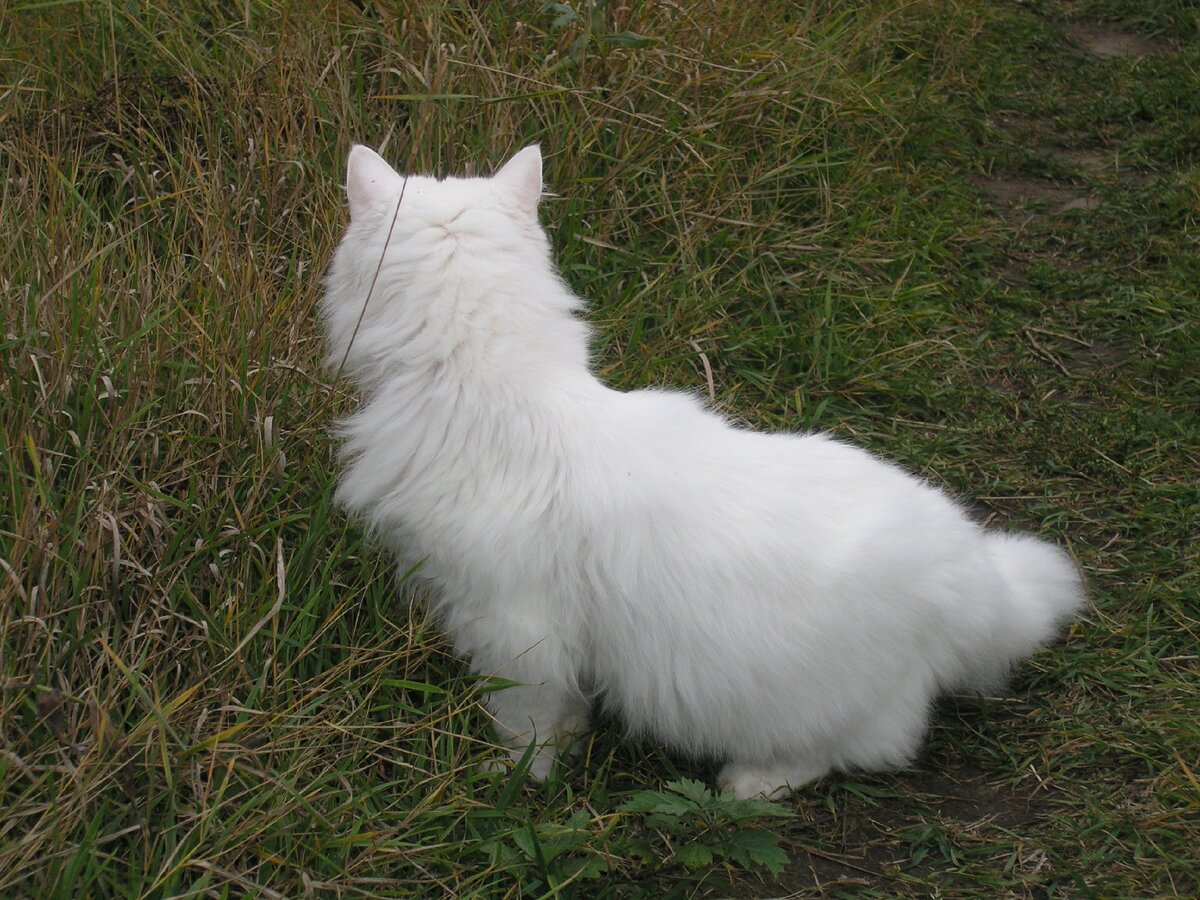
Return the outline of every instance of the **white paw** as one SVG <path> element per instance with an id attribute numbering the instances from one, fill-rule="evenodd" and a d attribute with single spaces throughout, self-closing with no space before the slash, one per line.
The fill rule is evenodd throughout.
<path id="1" fill-rule="evenodd" d="M 514 748 L 509 748 L 504 752 L 480 762 L 478 767 L 480 772 L 509 772 L 519 765 L 525 754 L 525 748 Z M 530 761 L 528 774 L 530 779 L 539 784 L 547 780 L 556 762 L 556 756 L 545 748 L 540 748 L 534 754 Z"/>
<path id="2" fill-rule="evenodd" d="M 477 765 L 478 771 L 485 773 L 507 773 L 512 767 L 512 761 L 505 756 L 496 755 L 483 760 Z"/>
<path id="3" fill-rule="evenodd" d="M 539 783 L 546 781 L 549 777 L 552 770 L 556 762 L 556 759 L 554 754 L 544 749 L 539 749 L 535 754 L 530 764 L 529 771 L 530 778 Z"/>
<path id="4" fill-rule="evenodd" d="M 767 769 L 758 769 L 730 764 L 724 767 L 718 777 L 718 785 L 722 790 L 731 791 L 736 799 L 764 798 L 771 800 L 785 799 L 790 793 L 792 788 L 786 783 L 780 783 L 781 776 L 778 772 Z"/>

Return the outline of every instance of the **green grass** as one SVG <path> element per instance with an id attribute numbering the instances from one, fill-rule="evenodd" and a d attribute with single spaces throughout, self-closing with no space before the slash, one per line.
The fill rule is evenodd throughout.
<path id="1" fill-rule="evenodd" d="M 1200 18 L 1186 0 L 995 3 L 952 2 L 631 4 L 220 4 L 10 3 L 0 21 L 0 621 L 0 896 L 347 895 L 566 896 L 952 895 L 1195 896 L 1200 889 L 1200 364 L 1200 168 Z M 400 169 L 484 172 L 526 141 L 541 141 L 553 191 L 542 210 L 566 278 L 590 302 L 599 370 L 616 387 L 668 384 L 710 394 L 721 409 L 760 428 L 830 428 L 947 485 L 989 517 L 1069 544 L 1086 572 L 1095 602 L 1062 645 L 1037 654 L 1003 697 L 945 702 L 915 771 L 830 777 L 801 791 L 773 817 L 702 790 L 713 770 L 602 726 L 570 772 L 538 789 L 479 770 L 492 751 L 479 700 L 489 686 L 469 679 L 380 552 L 333 508 L 333 420 L 355 401 L 322 367 L 313 306 L 345 216 L 339 184 L 350 143 L 378 146 Z M 1094 58 L 1069 39 L 1076 21 L 1101 22 L 1157 42 L 1151 56 Z M 1004 180 L 1052 187 L 1092 202 L 1057 214 L 1063 199 L 1005 196 Z"/>

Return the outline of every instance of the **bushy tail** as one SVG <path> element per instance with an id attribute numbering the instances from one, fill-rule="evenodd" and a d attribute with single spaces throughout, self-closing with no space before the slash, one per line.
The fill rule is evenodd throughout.
<path id="1" fill-rule="evenodd" d="M 1002 684 L 1012 666 L 1038 648 L 1052 641 L 1079 613 L 1086 602 L 1086 594 L 1081 576 L 1073 560 L 1065 550 L 1031 536 L 989 533 L 985 537 L 994 562 L 1006 584 L 1010 608 L 1002 623 L 988 638 L 988 647 L 968 664 L 957 686 L 987 692 Z"/>
<path id="2" fill-rule="evenodd" d="M 989 534 L 995 560 L 1010 587 L 1018 624 L 1026 642 L 1024 649 L 1016 648 L 1019 655 L 1025 655 L 1054 639 L 1063 628 L 1077 616 L 1086 602 L 1086 594 L 1080 573 L 1070 555 L 1061 548 L 1028 535 Z"/>

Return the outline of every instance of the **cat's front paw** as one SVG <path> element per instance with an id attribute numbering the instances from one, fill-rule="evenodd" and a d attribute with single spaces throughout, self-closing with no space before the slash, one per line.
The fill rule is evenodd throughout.
<path id="1" fill-rule="evenodd" d="M 478 767 L 481 772 L 492 773 L 509 772 L 521 764 L 526 752 L 526 748 L 510 747 L 481 762 Z M 537 749 L 529 762 L 528 775 L 533 782 L 542 783 L 548 779 L 557 761 L 556 755 L 551 751 L 543 747 Z"/>

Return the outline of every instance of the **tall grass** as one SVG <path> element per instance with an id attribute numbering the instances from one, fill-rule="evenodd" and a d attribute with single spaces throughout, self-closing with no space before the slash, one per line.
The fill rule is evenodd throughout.
<path id="1" fill-rule="evenodd" d="M 680 858 L 674 843 L 690 830 L 697 847 L 737 847 L 738 835 L 772 828 L 795 853 L 838 858 L 836 823 L 820 822 L 821 807 L 916 795 L 903 779 L 832 781 L 796 800 L 819 834 L 732 814 L 710 796 L 673 826 L 652 826 L 634 811 L 663 782 L 710 772 L 604 728 L 567 776 L 537 791 L 479 770 L 491 749 L 478 701 L 488 686 L 468 680 L 380 553 L 332 508 L 332 421 L 355 401 L 321 366 L 313 304 L 345 215 L 339 182 L 350 143 L 370 143 L 404 171 L 485 172 L 526 142 L 541 141 L 553 191 L 542 212 L 567 279 L 590 303 L 599 369 L 617 387 L 667 383 L 706 393 L 728 413 L 763 427 L 830 428 L 879 448 L 1008 516 L 1072 539 L 1099 592 L 1089 647 L 1039 657 L 1025 683 L 1037 696 L 1008 715 L 967 717 L 934 735 L 934 759 L 983 756 L 999 780 L 1061 769 L 1068 781 L 1052 806 L 1083 818 L 1074 838 L 1121 882 L 1151 890 L 1196 883 L 1180 847 L 1195 834 L 1197 733 L 1171 693 L 1195 681 L 1195 548 L 1195 423 L 1181 412 L 1198 389 L 1185 364 L 1196 326 L 1180 263 L 1143 262 L 1161 274 L 1150 297 L 1105 270 L 1073 321 L 1037 320 L 1045 296 L 1088 294 L 1054 270 L 1028 292 L 1004 290 L 994 275 L 1012 224 L 986 216 L 962 172 L 979 166 L 994 67 L 991 35 L 1027 20 L 963 3 L 411 4 L 10 3 L 0 19 L 0 223 L 0 479 L 0 895 L 648 894 L 700 891 L 748 858 L 720 851 Z M 1022 338 L 1028 328 L 1097 328 L 1126 354 L 1155 353 L 1160 368 L 1131 362 L 1117 409 L 1064 421 L 1053 392 L 1079 393 Z M 1194 226 L 1195 163 L 1174 131 L 1167 157 L 1193 173 L 1154 196 L 1163 247 Z M 1085 785 L 1106 767 L 1141 769 L 1139 794 L 1117 807 Z M 1085 254 L 1106 254 L 1126 225 L 1100 217 L 1071 236 Z M 1078 867 L 1060 843 L 1036 838 L 1067 885 Z M 901 829 L 899 840 L 919 862 L 945 841 Z M 1097 745 L 1115 705 L 1147 706 Z M 1118 871 L 1131 827 L 1148 868 Z M 1071 340 L 1027 332 L 1054 360 L 1072 352 Z M 1128 527 L 1162 552 L 1123 536 L 1106 514 L 1113 502 Z M 1011 865 L 996 884 L 1017 890 L 1033 877 Z M 966 852 L 954 866 L 991 871 Z M 1019 852 L 992 835 L 990 853 Z"/>

